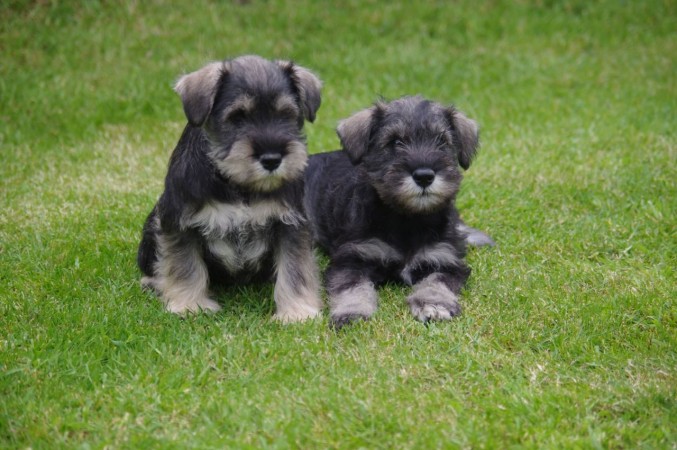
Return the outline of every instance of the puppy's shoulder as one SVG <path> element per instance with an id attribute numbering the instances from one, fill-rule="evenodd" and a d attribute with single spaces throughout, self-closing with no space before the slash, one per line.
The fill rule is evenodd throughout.
<path id="1" fill-rule="evenodd" d="M 201 129 L 188 124 L 185 128 L 171 156 L 165 180 L 165 188 L 157 206 L 163 229 L 180 229 L 180 221 L 187 210 L 194 210 L 200 208 L 205 202 L 214 197 L 229 197 L 229 195 L 224 195 L 222 187 L 224 183 L 220 181 L 213 165 L 206 154 L 207 141 Z"/>
<path id="2" fill-rule="evenodd" d="M 213 168 L 206 154 L 207 144 L 207 139 L 202 129 L 188 124 L 185 128 L 170 158 L 166 182 L 181 182 L 185 180 L 189 180 L 198 175 L 205 175 L 213 172 Z"/>

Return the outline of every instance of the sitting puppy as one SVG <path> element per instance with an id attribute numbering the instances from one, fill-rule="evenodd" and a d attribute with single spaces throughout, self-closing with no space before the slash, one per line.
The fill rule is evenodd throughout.
<path id="1" fill-rule="evenodd" d="M 401 281 L 414 287 L 408 301 L 412 314 L 420 321 L 451 319 L 462 311 L 457 297 L 471 271 L 464 261 L 467 240 L 477 245 L 494 244 L 486 234 L 462 224 L 454 204 L 462 178 L 460 167 L 467 170 L 478 146 L 478 125 L 459 111 L 415 96 L 402 98 L 388 103 L 379 102 L 341 122 L 337 131 L 344 150 L 312 156 L 306 173 L 306 208 L 314 228 L 314 238 L 329 253 L 330 261 L 326 276 L 332 324 L 340 327 L 356 319 L 368 319 L 377 309 L 376 285 L 390 280 Z"/>
<path id="2" fill-rule="evenodd" d="M 212 63 L 193 73 L 183 76 L 174 89 L 180 95 L 188 122 L 170 160 L 164 191 L 146 221 L 138 253 L 138 264 L 144 275 L 141 285 L 155 290 L 170 312 L 179 313 L 220 310 L 220 305 L 209 297 L 209 282 L 233 283 L 275 278 L 274 298 L 277 318 L 283 321 L 296 321 L 317 316 L 321 309 L 317 270 L 312 249 L 312 237 L 303 207 L 303 172 L 308 160 L 302 129 L 305 120 L 313 121 L 320 104 L 321 81 L 309 71 L 290 62 L 266 60 L 256 56 L 245 56 L 230 60 Z"/>

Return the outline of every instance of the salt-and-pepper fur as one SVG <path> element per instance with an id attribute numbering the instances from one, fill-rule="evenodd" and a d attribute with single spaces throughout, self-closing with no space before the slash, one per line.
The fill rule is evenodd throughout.
<path id="1" fill-rule="evenodd" d="M 169 311 L 179 314 L 202 311 L 219 311 L 220 305 L 208 294 L 211 283 L 232 283 L 274 279 L 275 317 L 285 322 L 302 320 L 320 315 L 322 305 L 319 295 L 318 273 L 312 250 L 312 237 L 303 204 L 303 172 L 307 163 L 305 140 L 302 131 L 304 120 L 313 121 L 320 104 L 321 81 L 308 70 L 287 61 L 271 61 L 255 56 L 244 56 L 235 59 L 212 63 L 179 79 L 174 90 L 180 95 L 188 122 L 170 160 L 164 191 L 146 221 L 138 253 L 138 264 L 144 274 L 142 286 L 155 290 Z"/>
<path id="2" fill-rule="evenodd" d="M 379 102 L 341 122 L 337 130 L 343 150 L 311 156 L 307 170 L 305 204 L 313 227 L 314 239 L 329 253 L 330 262 L 326 275 L 326 285 L 329 297 L 331 320 L 334 326 L 340 327 L 357 319 L 368 319 L 377 309 L 376 286 L 387 281 L 399 281 L 414 287 L 407 300 L 413 316 L 420 321 L 445 320 L 460 314 L 459 294 L 471 271 L 464 261 L 467 240 L 475 245 L 494 244 L 487 235 L 463 224 L 454 205 L 462 177 L 461 169 L 468 169 L 478 146 L 478 125 L 458 110 L 417 97 L 403 97 L 390 103 Z"/>

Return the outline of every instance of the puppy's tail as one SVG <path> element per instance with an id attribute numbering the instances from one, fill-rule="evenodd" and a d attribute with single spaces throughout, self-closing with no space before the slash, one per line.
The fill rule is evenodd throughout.
<path id="1" fill-rule="evenodd" d="M 138 250 L 137 257 L 137 263 L 142 272 L 147 276 L 152 277 L 154 274 L 154 265 L 157 260 L 156 247 L 157 215 L 155 207 L 147 218 L 143 228 L 142 237 Z"/>

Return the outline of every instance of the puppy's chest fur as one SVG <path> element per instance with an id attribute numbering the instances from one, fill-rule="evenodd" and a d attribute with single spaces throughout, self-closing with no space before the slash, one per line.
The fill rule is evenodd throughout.
<path id="1" fill-rule="evenodd" d="M 196 229 L 203 238 L 206 251 L 232 275 L 245 271 L 257 271 L 261 269 L 262 263 L 272 253 L 275 243 L 278 225 L 283 224 L 297 226 L 304 220 L 301 215 L 281 201 L 265 200 L 249 203 L 238 201 L 233 203 L 217 202 L 213 200 L 204 205 L 196 212 L 182 218 L 182 227 Z"/>

